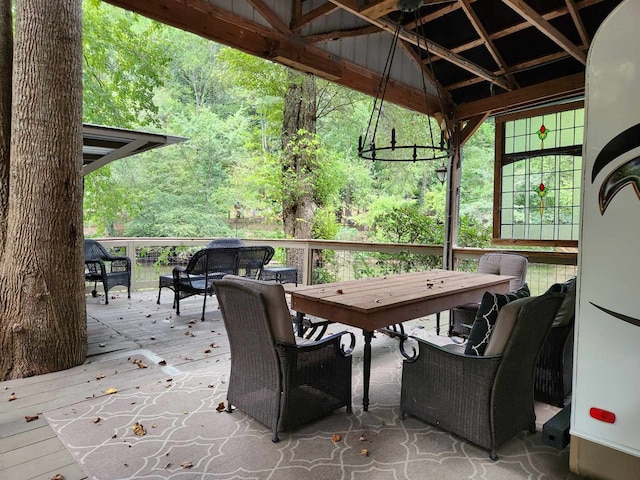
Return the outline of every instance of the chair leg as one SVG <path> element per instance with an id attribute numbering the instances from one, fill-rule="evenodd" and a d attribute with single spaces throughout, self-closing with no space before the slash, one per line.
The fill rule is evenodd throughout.
<path id="1" fill-rule="evenodd" d="M 440 333 L 440 312 L 437 312 L 436 315 L 436 335 L 439 335 Z"/>
<path id="2" fill-rule="evenodd" d="M 180 315 L 179 295 L 177 292 L 175 295 L 174 301 L 175 300 L 176 311 L 176 315 Z"/>
<path id="3" fill-rule="evenodd" d="M 203 303 L 203 308 L 202 312 L 201 321 L 204 321 L 205 319 L 205 315 L 206 303 L 207 295 L 205 291 Z"/>
<path id="4" fill-rule="evenodd" d="M 279 438 L 277 432 L 277 431 L 274 427 L 274 430 L 272 438 L 272 442 L 274 443 L 278 443 L 280 439 Z"/>
<path id="5" fill-rule="evenodd" d="M 160 304 L 160 299 L 161 291 L 162 287 L 160 285 L 159 287 L 159 291 L 158 295 L 157 304 Z"/>
<path id="6" fill-rule="evenodd" d="M 105 294 L 105 305 L 108 305 L 109 303 L 108 286 L 103 280 L 103 287 Z"/>

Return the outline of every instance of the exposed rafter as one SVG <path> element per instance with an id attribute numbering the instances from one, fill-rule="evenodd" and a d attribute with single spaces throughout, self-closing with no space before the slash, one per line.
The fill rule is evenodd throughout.
<path id="1" fill-rule="evenodd" d="M 426 70 L 430 81 L 446 101 L 441 109 L 435 95 L 429 98 L 429 112 L 438 117 L 442 113 L 459 120 L 474 119 L 581 94 L 584 88 L 584 66 L 591 39 L 601 22 L 623 0 L 503 0 L 499 2 L 483 0 L 423 0 L 418 21 L 402 25 L 400 39 L 407 54 L 417 63 L 426 56 L 418 53 L 419 48 L 425 49 L 422 32 L 418 46 L 417 25 L 424 25 L 431 63 Z M 378 51 L 383 31 L 394 32 L 399 15 L 397 0 L 233 0 L 104 0 L 111 3 L 254 55 L 284 64 L 374 96 L 380 81 L 384 53 Z M 424 91 L 414 85 L 416 71 L 408 71 L 414 67 L 405 63 L 407 70 L 394 69 L 385 99 L 420 112 L 424 109 Z"/>
<path id="2" fill-rule="evenodd" d="M 586 55 L 579 47 L 574 44 L 563 34 L 554 27 L 523 0 L 502 0 L 505 4 L 509 6 L 549 38 L 570 54 L 584 65 L 586 65 Z"/>

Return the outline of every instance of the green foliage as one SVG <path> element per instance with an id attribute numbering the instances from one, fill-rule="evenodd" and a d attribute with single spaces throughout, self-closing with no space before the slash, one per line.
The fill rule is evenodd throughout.
<path id="1" fill-rule="evenodd" d="M 312 231 L 313 238 L 320 239 L 326 239 L 330 240 L 335 238 L 340 230 L 340 226 L 336 219 L 335 211 L 330 207 L 320 207 L 315 213 Z"/>
<path id="2" fill-rule="evenodd" d="M 116 8 L 102 2 L 83 0 L 83 56 L 84 62 L 83 75 L 84 97 L 83 111 L 84 121 L 91 123 L 123 127 L 131 127 L 156 123 L 157 108 L 153 101 L 154 90 L 162 85 L 169 59 L 160 40 L 165 26 L 124 10 Z"/>
<path id="3" fill-rule="evenodd" d="M 374 226 L 376 239 L 386 242 L 401 243 L 426 244 L 443 244 L 444 230 L 442 222 L 436 218 L 428 216 L 415 202 L 408 202 L 400 206 L 393 206 L 387 211 L 376 216 Z"/>
<path id="4" fill-rule="evenodd" d="M 492 238 L 492 233 L 490 229 L 466 215 L 460 218 L 458 237 L 458 245 L 462 247 L 466 247 L 487 248 L 491 246 Z"/>

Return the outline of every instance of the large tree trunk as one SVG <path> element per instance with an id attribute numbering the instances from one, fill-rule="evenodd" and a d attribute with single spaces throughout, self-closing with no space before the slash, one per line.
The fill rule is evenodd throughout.
<path id="1" fill-rule="evenodd" d="M 0 379 L 17 378 L 69 368 L 83 362 L 86 356 L 86 316 L 83 284 L 82 177 L 82 75 L 81 0 L 17 0 L 14 57 L 14 74 L 10 153 L 10 176 L 6 242 L 0 265 Z"/>
<path id="2" fill-rule="evenodd" d="M 311 230 L 317 205 L 315 201 L 313 187 L 314 163 L 316 159 L 316 146 L 315 142 L 316 124 L 316 85 L 314 76 L 299 73 L 289 70 L 288 86 L 285 98 L 282 139 L 282 166 L 285 189 L 283 204 L 283 226 L 285 235 L 289 238 L 308 239 L 312 236 Z M 287 264 L 298 267 L 299 272 L 303 271 L 302 251 L 291 249 L 287 251 Z"/>
<path id="3" fill-rule="evenodd" d="M 10 136 L 11 114 L 11 90 L 13 46 L 11 1 L 2 1 L 0 5 L 0 254 L 3 250 L 6 238 L 6 216 L 8 203 L 9 187 Z"/>

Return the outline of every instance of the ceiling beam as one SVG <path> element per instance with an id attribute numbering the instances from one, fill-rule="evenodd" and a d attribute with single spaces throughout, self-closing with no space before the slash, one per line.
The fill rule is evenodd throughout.
<path id="1" fill-rule="evenodd" d="M 253 6 L 277 31 L 283 34 L 291 34 L 293 33 L 289 26 L 277 16 L 269 6 L 265 4 L 263 0 L 247 0 L 249 4 Z"/>
<path id="2" fill-rule="evenodd" d="M 586 65 L 586 54 L 574 44 L 565 36 L 553 26 L 523 0 L 501 0 L 507 5 L 524 18 L 546 36 L 584 65 Z"/>
<path id="3" fill-rule="evenodd" d="M 506 90 L 512 90 L 511 86 L 505 79 L 495 76 L 489 71 L 437 44 L 427 39 L 423 39 L 422 43 L 426 43 L 426 47 L 431 53 L 440 57 L 459 67 L 485 79 L 501 87 Z M 383 19 L 373 19 L 365 16 L 360 11 L 349 6 L 345 0 L 329 0 L 333 3 L 339 6 L 345 10 L 373 24 L 386 31 L 393 33 L 396 27 L 393 23 Z M 411 31 L 405 29 L 401 29 L 399 38 L 419 47 L 417 34 Z"/>
<path id="4" fill-rule="evenodd" d="M 305 25 L 312 23 L 316 20 L 333 12 L 339 8 L 335 5 L 329 2 L 327 2 L 303 15 L 292 23 L 291 29 L 296 33 L 300 31 Z"/>
<path id="5" fill-rule="evenodd" d="M 380 28 L 374 25 L 368 25 L 364 27 L 342 30 L 336 30 L 318 34 L 310 35 L 303 37 L 306 43 L 310 44 L 314 44 L 336 40 L 343 38 L 353 37 L 367 35 L 379 32 Z"/>
<path id="6" fill-rule="evenodd" d="M 474 28 L 484 43 L 486 47 L 499 69 L 507 73 L 507 78 L 514 89 L 520 87 L 513 76 L 509 74 L 509 70 L 506 62 L 498 50 L 475 12 L 471 6 L 470 0 L 459 0 L 460 5 Z"/>
<path id="7" fill-rule="evenodd" d="M 561 99 L 568 98 L 584 94 L 585 76 L 583 72 L 558 79 L 544 82 L 528 87 L 472 102 L 460 104 L 456 109 L 455 116 L 456 121 L 465 120 L 484 113 L 492 115 L 514 109 L 525 108 Z"/>
<path id="8" fill-rule="evenodd" d="M 298 40 L 299 37 L 285 35 L 222 9 L 205 0 L 104 0 L 108 3 L 133 11 L 150 18 L 253 55 L 279 62 L 305 72 L 314 73 L 320 77 L 372 96 L 376 95 L 381 76 L 377 73 L 345 60 L 339 59 L 327 52 Z M 422 90 L 391 80 L 385 99 L 400 106 L 426 114 L 440 111 L 439 102 L 434 94 L 428 97 L 429 104 L 427 108 Z"/>
<path id="9" fill-rule="evenodd" d="M 590 40 L 587 32 L 577 7 L 574 0 L 565 0 L 567 7 L 582 41 L 583 44 L 588 48 L 590 44 Z"/>
<path id="10" fill-rule="evenodd" d="M 398 0 L 377 0 L 369 2 L 359 11 L 365 16 L 372 19 L 377 19 L 382 17 L 393 11 L 397 11 L 397 6 Z"/>

